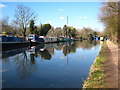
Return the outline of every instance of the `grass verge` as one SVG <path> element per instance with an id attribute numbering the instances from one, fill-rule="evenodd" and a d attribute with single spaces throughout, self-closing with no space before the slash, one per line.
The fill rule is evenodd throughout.
<path id="1" fill-rule="evenodd" d="M 83 89 L 86 88 L 107 88 L 107 83 L 105 83 L 105 80 L 106 76 L 104 72 L 104 65 L 103 65 L 105 61 L 105 59 L 104 55 L 105 51 L 106 43 L 104 43 L 101 50 L 99 54 L 96 58 L 93 65 L 92 66 L 90 70 L 90 73 L 86 81 L 84 82 Z"/>

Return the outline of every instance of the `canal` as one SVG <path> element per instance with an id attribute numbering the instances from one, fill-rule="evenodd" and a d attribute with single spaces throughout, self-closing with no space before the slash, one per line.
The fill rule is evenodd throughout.
<path id="1" fill-rule="evenodd" d="M 72 43 L 67 42 L 59 43 L 46 44 L 34 46 L 31 46 L 24 48 L 17 49 L 13 49 L 8 51 L 3 51 L 2 54 L 2 60 L 0 60 L 0 63 L 2 63 L 2 72 L 1 70 L 2 76 L 2 88 L 81 88 L 88 75 L 89 74 L 91 65 L 93 64 L 96 57 L 101 49 L 101 46 L 99 41 L 77 41 L 75 42 L 70 42 Z"/>

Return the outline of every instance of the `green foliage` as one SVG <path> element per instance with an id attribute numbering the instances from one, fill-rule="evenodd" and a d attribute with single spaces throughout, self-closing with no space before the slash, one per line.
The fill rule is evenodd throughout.
<path id="1" fill-rule="evenodd" d="M 75 28 L 73 27 L 69 27 L 66 25 L 64 25 L 63 30 L 64 36 L 71 38 L 71 37 L 75 38 L 77 33 Z"/>
<path id="2" fill-rule="evenodd" d="M 94 31 L 93 33 L 93 37 L 96 37 L 97 36 L 97 32 Z"/>
<path id="3" fill-rule="evenodd" d="M 99 34 L 100 33 L 90 28 L 85 28 L 85 27 L 79 31 L 79 36 L 85 38 L 92 40 L 94 36 L 95 37 L 99 35 Z"/>
<path id="4" fill-rule="evenodd" d="M 93 35 L 91 34 L 89 34 L 88 37 L 89 40 L 93 40 Z"/>
<path id="5" fill-rule="evenodd" d="M 72 27 L 69 27 L 68 32 L 68 36 L 71 37 L 75 38 L 76 36 L 76 29 Z"/>
<path id="6" fill-rule="evenodd" d="M 35 22 L 34 24 L 34 20 L 31 20 L 30 23 L 29 30 L 31 34 L 37 34 L 35 35 L 39 36 L 39 34 L 37 26 L 34 26 Z"/>
<path id="7" fill-rule="evenodd" d="M 68 32 L 67 34 L 68 30 L 67 32 L 68 28 L 67 25 L 64 25 L 63 30 L 64 36 L 67 36 Z"/>
<path id="8" fill-rule="evenodd" d="M 103 22 L 105 26 L 106 27 L 104 32 L 106 36 L 107 35 L 109 37 L 111 37 L 115 40 L 117 40 L 118 36 L 118 27 L 120 23 L 118 21 L 118 13 L 120 13 L 120 10 L 118 9 L 120 6 L 119 4 L 118 6 L 118 2 L 107 2 L 102 4 L 104 5 L 101 7 L 101 12 L 99 16 L 99 17 L 102 23 Z"/>
<path id="9" fill-rule="evenodd" d="M 33 33 L 37 35 L 38 36 L 39 36 L 39 32 L 37 26 L 35 26 L 34 29 Z"/>
<path id="10" fill-rule="evenodd" d="M 32 33 L 33 35 L 35 27 L 34 24 L 35 24 L 33 19 L 32 21 L 31 19 L 30 23 L 30 27 L 29 27 L 31 35 Z"/>
<path id="11" fill-rule="evenodd" d="M 41 36 L 46 36 L 48 32 L 51 28 L 51 25 L 49 24 L 44 24 L 44 26 L 43 24 L 39 30 Z"/>

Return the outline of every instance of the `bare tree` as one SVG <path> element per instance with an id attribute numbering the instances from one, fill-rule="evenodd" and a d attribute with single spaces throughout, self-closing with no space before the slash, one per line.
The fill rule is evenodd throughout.
<path id="1" fill-rule="evenodd" d="M 118 39 L 118 29 L 119 31 L 118 27 L 120 23 L 119 24 L 118 18 L 120 17 L 118 17 L 120 12 L 119 7 L 120 9 L 120 6 L 118 2 L 107 2 L 103 3 L 103 5 L 100 10 L 99 18 L 102 23 L 103 21 L 103 23 L 105 26 L 104 34 L 108 36 L 113 38 L 113 40 L 117 41 Z"/>
<path id="2" fill-rule="evenodd" d="M 1 23 L 2 29 L 2 31 L 8 33 L 12 33 L 13 29 L 9 22 L 9 17 L 7 16 L 3 18 L 0 23 Z"/>
<path id="3" fill-rule="evenodd" d="M 19 5 L 18 4 L 15 14 L 15 20 L 18 25 L 23 29 L 23 35 L 25 38 L 26 34 L 26 29 L 30 22 L 30 20 L 35 20 L 36 17 L 34 12 L 33 12 L 31 8 L 28 7 L 23 5 L 23 4 Z"/>

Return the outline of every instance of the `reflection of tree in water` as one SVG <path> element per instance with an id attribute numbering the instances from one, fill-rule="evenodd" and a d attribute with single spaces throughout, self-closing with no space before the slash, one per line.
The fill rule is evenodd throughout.
<path id="1" fill-rule="evenodd" d="M 18 58 L 16 57 L 20 55 L 19 54 L 26 50 L 26 48 L 21 48 L 23 49 L 15 49 L 8 51 L 10 50 L 6 51 L 3 51 L 2 53 L 2 57 L 1 58 L 3 59 L 1 59 L 3 63 L 8 64 L 10 64 L 11 58 L 11 57 L 15 58 L 13 57 Z"/>
<path id="2" fill-rule="evenodd" d="M 98 45 L 99 41 L 96 41 L 94 40 L 92 41 L 94 46 Z"/>
<path id="3" fill-rule="evenodd" d="M 67 55 L 67 54 L 71 53 L 75 53 L 77 48 L 77 45 L 75 41 L 74 43 L 67 45 L 63 47 L 63 53 L 66 57 Z"/>
<path id="4" fill-rule="evenodd" d="M 30 58 L 31 64 L 35 64 L 35 55 L 34 54 L 30 54 Z"/>
<path id="5" fill-rule="evenodd" d="M 67 45 L 63 47 L 63 52 L 64 56 L 67 56 L 68 52 L 68 45 Z"/>
<path id="6" fill-rule="evenodd" d="M 54 49 L 58 50 L 62 50 L 64 46 L 64 42 L 60 42 L 56 48 Z"/>
<path id="7" fill-rule="evenodd" d="M 84 40 L 82 41 L 77 41 L 63 47 L 63 53 L 66 57 L 67 55 L 67 54 L 71 53 L 75 53 L 77 48 L 90 49 L 95 46 L 99 43 L 99 41 L 91 40 Z"/>
<path id="8" fill-rule="evenodd" d="M 14 60 L 17 66 L 16 70 L 17 69 L 18 74 L 20 76 L 20 79 L 25 79 L 29 77 L 36 71 L 36 68 L 35 65 L 33 64 L 32 63 L 35 63 L 32 61 L 30 62 L 30 60 L 28 60 L 27 55 L 25 51 L 24 52 L 16 57 L 16 56 Z M 32 63 L 31 63 L 32 62 Z"/>
<path id="9" fill-rule="evenodd" d="M 56 47 L 50 47 L 52 48 L 48 48 L 47 50 L 50 55 L 54 55 L 54 48 Z"/>
<path id="10" fill-rule="evenodd" d="M 79 43 L 79 48 L 87 49 L 88 50 L 95 46 L 99 43 L 99 41 L 91 40 L 83 40 L 83 41 Z"/>
<path id="11" fill-rule="evenodd" d="M 62 46 L 58 46 L 54 49 L 58 50 L 62 50 L 63 47 Z"/>
<path id="12" fill-rule="evenodd" d="M 39 47 L 34 46 L 30 46 L 32 47 L 29 47 L 30 57 L 31 64 L 35 64 L 35 58 L 39 56 L 38 55 L 37 50 L 39 50 Z"/>
<path id="13" fill-rule="evenodd" d="M 46 50 L 42 51 L 38 51 L 38 52 L 41 56 L 41 58 L 48 60 L 52 59 L 51 58 L 51 54 Z"/>
<path id="14" fill-rule="evenodd" d="M 2 61 L 2 63 L 4 63 L 8 65 L 10 65 L 10 60 L 12 59 L 8 57 L 8 58 L 1 59 Z"/>
<path id="15" fill-rule="evenodd" d="M 35 58 L 38 57 L 38 52 L 37 54 L 36 50 L 34 54 L 30 54 L 30 58 L 31 64 L 35 64 Z"/>

